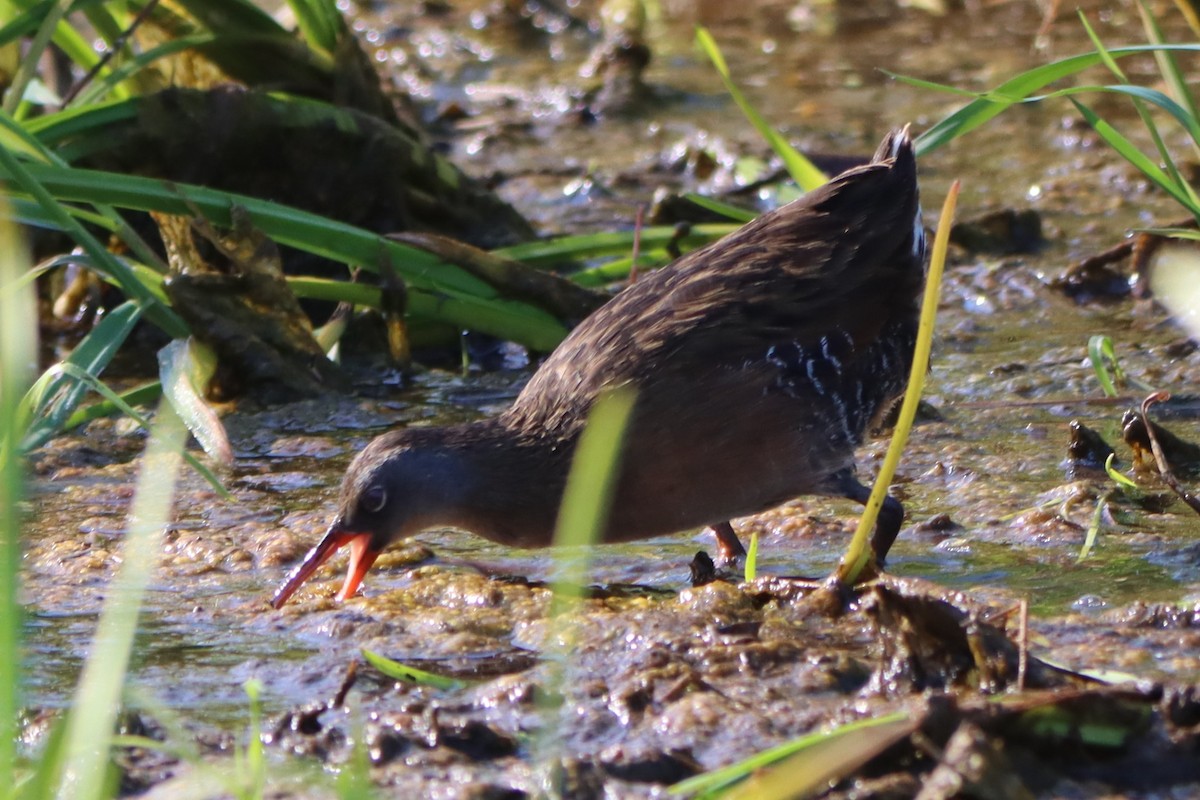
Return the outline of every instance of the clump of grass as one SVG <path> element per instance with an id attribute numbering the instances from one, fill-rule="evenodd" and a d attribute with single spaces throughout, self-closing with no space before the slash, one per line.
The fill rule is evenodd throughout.
<path id="1" fill-rule="evenodd" d="M 25 53 L 0 114 L 0 173 L 12 206 L 10 217 L 24 224 L 64 231 L 81 251 L 48 263 L 81 265 L 120 290 L 126 300 L 89 332 L 69 361 L 85 371 L 87 380 L 62 367 L 46 376 L 24 448 L 38 448 L 52 437 L 99 414 L 123 412 L 122 403 L 105 400 L 83 413 L 78 409 L 136 325 L 148 321 L 178 341 L 192 334 L 161 287 L 168 268 L 124 217 L 130 211 L 202 217 L 212 228 L 228 228 L 233 210 L 243 210 L 255 228 L 278 243 L 374 273 L 387 264 L 406 282 L 407 316 L 416 326 L 470 329 L 548 352 L 568 333 L 564 317 L 516 292 L 508 293 L 434 254 L 330 219 L 257 198 L 179 183 L 77 168 L 70 161 L 110 145 L 114 132 L 138 117 L 145 91 L 162 84 L 155 72 L 169 73 L 177 56 L 210 60 L 235 79 L 300 87 L 311 95 L 302 99 L 277 95 L 265 99 L 289 113 L 338 127 L 355 125 L 344 110 L 315 98 L 353 67 L 342 51 L 347 31 L 333 0 L 289 0 L 300 34 L 286 30 L 249 0 L 182 0 L 136 10 L 108 2 L 65 8 L 52 3 L 22 4 L 14 19 L 0 30 L 0 44 Z M 626 258 L 631 234 L 617 233 L 536 242 L 495 251 L 528 267 L 527 279 L 558 280 L 534 269 L 543 265 L 608 260 L 572 277 L 583 286 L 602 285 L 624 277 L 631 267 Z M 748 117 L 762 131 L 801 186 L 817 185 L 824 177 L 765 123 L 737 90 L 712 39 L 703 31 L 697 36 Z M 380 308 L 379 287 L 295 275 L 288 282 L 296 296 Z M 671 247 L 692 248 L 727 233 L 732 225 L 700 225 L 685 237 L 666 227 L 644 230 L 646 266 L 665 264 Z M 81 77 L 66 97 L 56 97 L 37 74 L 43 55 L 52 44 L 70 59 Z M 177 397 L 167 393 L 190 429 L 213 457 L 221 462 L 221 427 L 214 414 L 190 413 Z M 156 400 L 157 383 L 120 396 L 126 405 Z M 144 25 L 172 38 L 155 45 L 142 44 L 134 34 Z M 704 203 L 744 222 L 745 213 L 711 200 Z M 103 244 L 112 237 L 128 252 L 120 257 Z M 247 39 L 271 59 L 248 57 Z M 385 103 L 367 111 L 388 119 Z M 102 41 L 107 49 L 98 54 L 91 41 Z"/>
<path id="2" fill-rule="evenodd" d="M 1093 44 L 1094 51 L 1069 57 L 1020 73 L 986 92 L 974 93 L 949 86 L 898 75 L 899 80 L 921 87 L 975 98 L 941 120 L 916 139 L 917 154 L 925 154 L 981 126 L 1008 109 L 1021 104 L 1067 99 L 1112 150 L 1128 161 L 1152 183 L 1178 202 L 1193 217 L 1200 221 L 1200 199 L 1178 165 L 1178 160 L 1167 148 L 1162 130 L 1153 110 L 1157 110 L 1187 134 L 1193 152 L 1200 152 L 1200 118 L 1192 91 L 1174 56 L 1200 53 L 1200 44 L 1167 44 L 1156 19 L 1144 2 L 1138 6 L 1148 44 L 1111 48 L 1104 44 L 1081 11 L 1080 19 Z M 1154 155 L 1145 154 L 1111 122 L 1098 114 L 1079 97 L 1098 94 L 1113 94 L 1130 100 L 1154 146 Z M 1146 54 L 1155 56 L 1163 83 L 1168 91 L 1132 83 L 1118 64 L 1124 58 Z M 1116 83 L 1079 85 L 1038 94 L 1053 83 L 1079 75 L 1097 66 L 1104 66 L 1116 79 Z M 1189 229 L 1156 229 L 1157 233 L 1186 238 L 1200 238 L 1200 232 Z"/>
<path id="3" fill-rule="evenodd" d="M 1124 381 L 1125 375 L 1119 364 L 1112 339 L 1106 335 L 1095 335 L 1090 338 L 1088 344 L 1088 353 L 1090 362 L 1103 391 L 1106 397 L 1117 397 L 1116 383 Z"/>
<path id="4" fill-rule="evenodd" d="M 1131 386 L 1141 391 L 1149 392 L 1154 390 L 1146 384 L 1131 377 L 1126 373 L 1120 364 L 1112 338 L 1107 335 L 1100 334 L 1090 337 L 1088 344 L 1088 357 L 1102 390 L 1107 397 L 1118 397 L 1117 386 Z"/>

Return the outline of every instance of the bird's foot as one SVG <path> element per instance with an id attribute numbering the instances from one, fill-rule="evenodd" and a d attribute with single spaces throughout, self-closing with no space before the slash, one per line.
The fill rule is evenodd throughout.
<path id="1" fill-rule="evenodd" d="M 728 521 L 710 526 L 717 540 L 717 555 L 716 564 L 721 567 L 729 567 L 735 564 L 739 558 L 745 556 L 747 552 Z"/>

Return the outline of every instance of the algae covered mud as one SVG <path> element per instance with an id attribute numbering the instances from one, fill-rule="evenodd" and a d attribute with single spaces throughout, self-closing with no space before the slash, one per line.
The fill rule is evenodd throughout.
<path id="1" fill-rule="evenodd" d="M 326 527 L 344 465 L 373 435 L 395 424 L 445 424 L 499 412 L 527 377 L 525 368 L 465 376 L 432 370 L 404 389 L 379 374 L 358 375 L 363 397 L 232 411 L 227 421 L 238 459 L 225 502 L 193 474 L 185 475 L 134 655 L 125 729 L 169 740 L 192 737 L 196 762 L 144 748 L 121 752 L 125 790 L 166 797 L 208 785 L 248 725 L 244 681 L 261 681 L 272 791 L 283 797 L 336 796 L 333 775 L 361 772 L 387 796 L 522 797 L 556 786 L 567 796 L 665 796 L 667 787 L 817 729 L 875 718 L 893 724 L 859 783 L 833 790 L 858 796 L 950 796 L 988 785 L 1002 796 L 1183 796 L 1199 779 L 1191 754 L 1197 675 L 1198 519 L 1148 470 L 1130 472 L 1140 489 L 1120 489 L 1101 471 L 1068 460 L 1069 423 L 1083 422 L 1115 448 L 1117 469 L 1130 470 L 1134 452 L 1121 441 L 1121 413 L 1142 395 L 1104 400 L 1086 351 L 1091 336 L 1108 334 L 1129 377 L 1186 397 L 1193 389 L 1200 353 L 1150 300 L 1082 301 L 1051 286 L 1065 268 L 1119 241 L 1127 229 L 1172 221 L 1177 213 L 1099 143 L 1068 107 L 1046 103 L 1004 116 L 920 163 L 927 210 L 956 176 L 965 182 L 959 216 L 1035 212 L 1041 235 L 957 250 L 947 278 L 927 402 L 894 486 L 910 516 L 888 562 L 895 579 L 864 589 L 836 619 L 827 596 L 799 577 L 831 571 L 856 521 L 854 504 L 806 498 L 735 524 L 741 536 L 760 535 L 759 579 L 745 584 L 734 574 L 693 588 L 687 566 L 707 539 L 685 535 L 597 550 L 588 592 L 566 630 L 547 623 L 553 565 L 547 552 L 511 550 L 456 532 L 429 532 L 381 557 L 361 597 L 335 604 L 338 569 L 324 571 L 280 613 L 267 609 L 271 591 Z M 542 5 L 514 17 L 484 4 L 375 9 L 355 22 L 394 75 L 439 117 L 439 133 L 459 165 L 483 177 L 546 232 L 626 228 L 657 190 L 729 192 L 746 204 L 775 202 L 771 161 L 691 43 L 694 23 L 709 25 L 751 101 L 807 151 L 866 154 L 885 129 L 911 119 L 918 131 L 945 114 L 955 99 L 890 81 L 880 68 L 980 90 L 1048 57 L 1090 49 L 1072 19 L 1059 20 L 1032 50 L 1043 21 L 1034 7 L 1012 2 L 942 14 L 881 4 L 665 4 L 642 32 L 652 59 L 627 95 L 618 70 L 607 83 L 579 76 L 594 55 L 601 74 L 607 38 L 586 24 L 600 10 Z M 36 452 L 23 581 L 31 672 L 25 740 L 33 748 L 69 694 L 119 553 L 143 436 L 126 423 L 103 419 Z M 363 649 L 452 679 L 436 686 L 400 682 L 362 661 Z M 1157 407 L 1157 419 L 1183 438 L 1200 442 L 1200 428 L 1187 401 Z M 1123 43 L 1136 28 L 1132 9 L 1093 9 L 1102 36 Z M 863 477 L 873 474 L 886 442 L 874 439 L 858 454 Z M 1104 689 L 1068 669 L 1131 679 Z M 1097 545 L 1078 559 L 1094 517 L 1102 521 Z M 1027 628 L 1019 620 L 1022 599 L 1033 608 Z"/>

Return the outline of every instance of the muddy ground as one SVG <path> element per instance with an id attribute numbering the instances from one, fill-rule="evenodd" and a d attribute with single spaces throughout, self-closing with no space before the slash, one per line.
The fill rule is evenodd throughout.
<path id="1" fill-rule="evenodd" d="M 132 728 L 159 736 L 178 717 L 209 763 L 224 766 L 247 724 L 246 679 L 262 680 L 273 777 L 281 796 L 330 796 L 334 774 L 365 744 L 373 778 L 390 796 L 523 797 L 557 784 L 569 797 L 665 796 L 667 786 L 814 730 L 901 710 L 913 730 L 859 773 L 853 797 L 955 797 L 953 777 L 984 763 L 970 797 L 1184 797 L 1200 790 L 1193 735 L 1199 652 L 1200 522 L 1149 470 L 1131 471 L 1141 490 L 1121 490 L 1101 472 L 1065 464 L 1071 420 L 1093 427 L 1116 449 L 1118 470 L 1132 470 L 1132 450 L 1120 441 L 1121 415 L 1143 392 L 1104 400 L 1086 354 L 1088 337 L 1107 333 L 1131 377 L 1182 397 L 1155 412 L 1178 435 L 1200 442 L 1193 391 L 1200 353 L 1150 299 L 1071 297 L 1051 284 L 1070 265 L 1121 240 L 1127 229 L 1181 216 L 1108 152 L 1063 104 L 1018 109 L 921 163 L 926 211 L 939 206 L 950 179 L 962 178 L 961 218 L 1007 208 L 1037 213 L 1044 241 L 1022 254 L 957 248 L 946 280 L 925 416 L 915 430 L 893 489 L 909 516 L 887 566 L 896 581 L 832 599 L 793 577 L 828 575 L 856 522 L 857 506 L 807 497 L 735 525 L 742 537 L 760 535 L 760 579 L 745 585 L 736 574 L 692 588 L 687 567 L 696 551 L 713 547 L 700 532 L 597 550 L 590 575 L 593 591 L 562 629 L 546 623 L 552 562 L 545 552 L 506 549 L 461 532 L 433 531 L 382 556 L 358 598 L 336 603 L 340 563 L 323 571 L 278 613 L 266 605 L 275 586 L 324 530 L 344 464 L 371 436 L 395 424 L 455 422 L 497 412 L 516 394 L 529 369 L 423 373 L 406 389 L 383 367 L 358 371 L 359 396 L 257 410 L 248 401 L 227 410 L 237 461 L 226 503 L 193 474 L 185 475 L 132 667 Z M 884 5 L 667 3 L 649 27 L 646 89 L 626 103 L 599 107 L 579 71 L 604 37 L 586 26 L 592 7 L 513 18 L 488 5 L 427 6 L 424 17 L 380 7 L 357 24 L 397 82 L 421 100 L 456 162 L 490 182 L 545 233 L 626 228 L 657 189 L 730 192 L 751 158 L 770 159 L 691 43 L 693 24 L 709 25 L 753 102 L 808 152 L 866 154 L 885 129 L 910 121 L 922 130 L 958 101 L 891 81 L 880 68 L 981 90 L 1026 67 L 1087 48 L 1078 25 L 1067 13 L 1039 40 L 1040 14 L 1030 3 L 1003 3 L 936 14 Z M 101 420 L 36 452 L 24 574 L 29 620 L 31 743 L 49 712 L 66 704 L 119 551 L 144 435 L 126 421 Z M 126 790 L 166 798 L 211 779 L 203 769 L 150 751 L 125 753 Z M 442 690 L 395 681 L 362 664 L 347 678 L 363 648 L 465 682 Z M 1090 9 L 1111 45 L 1139 39 L 1132 9 Z M 1103 497 L 1103 525 L 1095 551 L 1079 562 L 1084 533 Z M 876 438 L 860 452 L 860 473 L 872 476 L 887 444 Z M 1029 724 L 1034 707 L 1063 715 L 1051 732 Z M 1099 742 L 1083 730 L 1096 718 L 1118 734 Z M 744 202 L 774 202 L 770 186 L 737 195 Z M 1065 669 L 1123 681 L 1108 690 Z M 1032 609 L 1022 649 L 1019 604 Z M 1097 105 L 1128 121 L 1129 110 L 1103 100 Z"/>

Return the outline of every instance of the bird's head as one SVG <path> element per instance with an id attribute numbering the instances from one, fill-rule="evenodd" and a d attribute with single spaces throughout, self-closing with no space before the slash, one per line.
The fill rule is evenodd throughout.
<path id="1" fill-rule="evenodd" d="M 369 569 L 387 546 L 435 525 L 451 523 L 450 513 L 465 487 L 465 479 L 453 446 L 445 440 L 446 429 L 429 428 L 395 431 L 377 437 L 353 460 L 343 480 L 337 514 L 323 538 L 291 573 L 272 599 L 272 606 L 277 609 L 323 564 L 344 546 L 349 546 L 350 560 L 347 577 L 336 599 L 344 600 L 354 595 Z"/>

